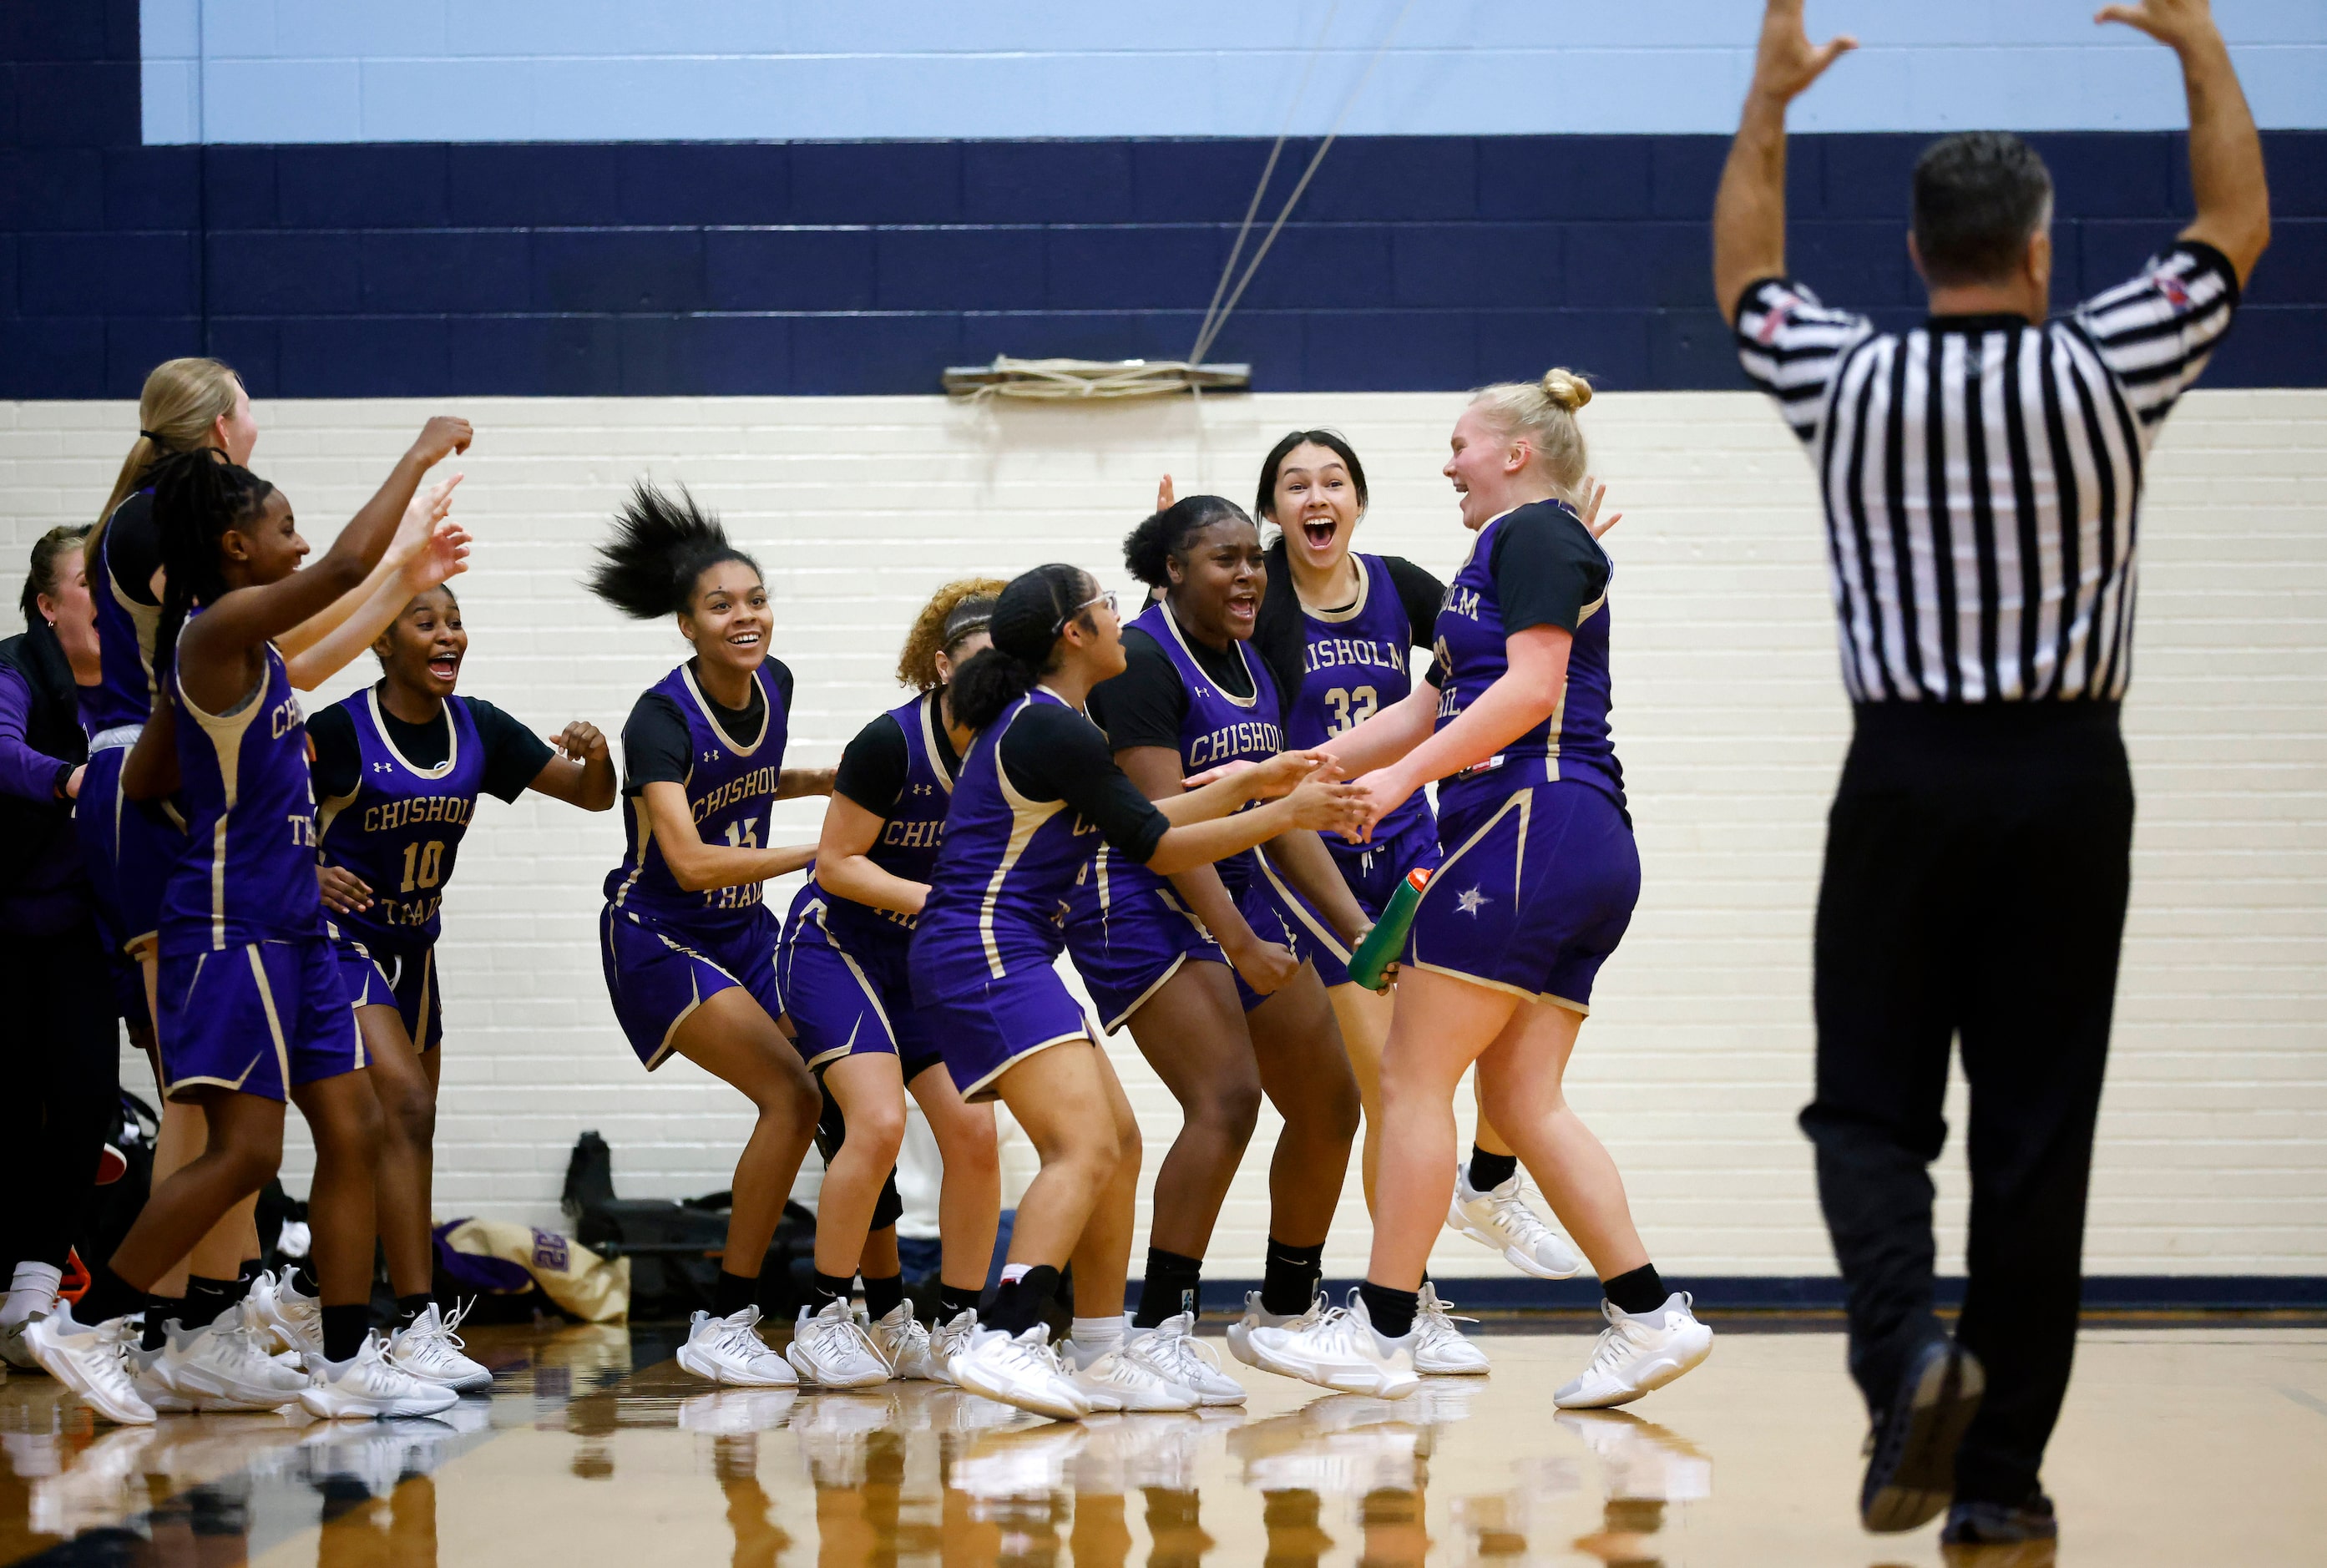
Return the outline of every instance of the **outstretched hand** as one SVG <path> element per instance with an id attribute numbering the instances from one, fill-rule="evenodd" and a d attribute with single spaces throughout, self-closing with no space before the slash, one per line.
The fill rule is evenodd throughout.
<path id="1" fill-rule="evenodd" d="M 1855 38 L 1845 33 L 1815 47 L 1808 42 L 1804 23 L 1804 0 L 1770 0 L 1759 40 L 1752 89 L 1789 102 L 1804 91 L 1841 55 L 1858 47 Z"/>
<path id="2" fill-rule="evenodd" d="M 1601 539 L 1621 521 L 1624 514 L 1620 511 L 1610 514 L 1603 521 L 1599 518 L 1607 489 L 1605 484 L 1587 475 L 1584 482 L 1584 504 L 1580 515 L 1580 519 L 1595 540 Z"/>
<path id="3" fill-rule="evenodd" d="M 1175 490 L 1172 476 L 1168 473 L 1162 476 L 1157 491 L 1155 510 L 1160 513 L 1170 509 L 1175 502 Z"/>
<path id="4" fill-rule="evenodd" d="M 1286 751 L 1250 767 L 1247 785 L 1249 799 L 1264 800 L 1284 796 L 1312 779 L 1325 782 L 1341 778 L 1341 770 L 1336 760 L 1322 752 L 1312 751 Z M 1213 776 L 1226 777 L 1232 770 L 1227 764 L 1196 777 L 1209 783 Z M 1200 787 L 1192 778 L 1188 782 L 1191 788 Z"/>
<path id="5" fill-rule="evenodd" d="M 2137 5 L 2107 5 L 2095 14 L 2096 24 L 2120 23 L 2127 25 L 2177 51 L 2214 30 L 2209 0 L 2143 0 Z"/>

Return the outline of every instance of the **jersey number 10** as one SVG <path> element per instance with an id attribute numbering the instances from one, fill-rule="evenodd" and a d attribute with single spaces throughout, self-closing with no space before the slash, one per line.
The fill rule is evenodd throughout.
<path id="1" fill-rule="evenodd" d="M 401 892 L 409 893 L 418 889 L 433 888 L 440 882 L 444 845 L 442 841 L 430 841 L 425 844 L 408 843 L 404 851 Z"/>
<path id="2" fill-rule="evenodd" d="M 1375 714 L 1378 701 L 1376 688 L 1370 686 L 1361 686 L 1352 689 L 1332 688 L 1324 693 L 1324 701 L 1332 712 L 1327 727 L 1329 734 L 1338 734 L 1352 729 Z"/>

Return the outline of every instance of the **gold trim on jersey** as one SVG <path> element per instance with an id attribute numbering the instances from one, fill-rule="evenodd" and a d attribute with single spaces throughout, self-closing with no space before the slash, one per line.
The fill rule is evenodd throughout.
<path id="1" fill-rule="evenodd" d="M 449 700 L 440 704 L 440 714 L 449 732 L 448 753 L 444 761 L 432 769 L 423 768 L 412 762 L 397 746 L 386 723 L 378 698 L 378 687 L 367 688 L 365 695 L 375 731 L 389 755 L 408 772 L 418 778 L 433 781 L 447 776 L 457 763 L 460 727 L 452 715 Z"/>

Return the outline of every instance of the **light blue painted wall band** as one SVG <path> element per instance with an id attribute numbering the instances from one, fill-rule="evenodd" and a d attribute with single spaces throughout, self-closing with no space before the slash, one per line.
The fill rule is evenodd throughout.
<path id="1" fill-rule="evenodd" d="M 146 143 L 996 138 L 1276 135 L 1330 9 L 1324 0 L 1183 0 L 1168 6 L 1052 0 L 992 6 L 927 0 L 853 8 L 818 0 L 140 0 Z M 1425 0 L 1416 5 L 1342 127 L 1353 135 L 1681 134 L 1730 131 L 1750 70 L 1759 8 L 1745 0 Z M 2169 130 L 2185 119 L 2177 69 L 2168 51 L 2122 27 L 2096 28 L 2086 5 L 2055 0 L 1983 0 L 1929 9 L 1893 0 L 1826 0 L 1810 7 L 1814 36 L 1849 30 L 1864 46 L 1803 98 L 1792 121 L 1803 132 L 1930 131 L 1983 126 L 2027 130 Z M 2219 14 L 2258 120 L 2266 128 L 2327 128 L 2327 6 L 2315 0 L 2225 0 Z M 1293 130 L 1315 135 L 1332 122 L 1399 10 L 1401 0 L 1342 0 Z"/>

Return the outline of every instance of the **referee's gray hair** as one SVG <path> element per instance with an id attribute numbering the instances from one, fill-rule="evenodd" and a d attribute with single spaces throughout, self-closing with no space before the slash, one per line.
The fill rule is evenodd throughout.
<path id="1" fill-rule="evenodd" d="M 2011 276 L 2033 237 L 2048 224 L 2054 189 L 2041 156 L 2023 139 L 2008 132 L 1974 131 L 1950 135 L 1932 144 L 1920 155 L 1913 173 L 1912 226 L 1917 257 L 1927 283 L 1942 286 L 1990 283 Z"/>
<path id="2" fill-rule="evenodd" d="M 1507 382 L 1487 386 L 1474 392 L 1471 404 L 1506 438 L 1525 438 L 1542 462 L 1563 499 L 1580 506 L 1582 484 L 1588 471 L 1587 445 L 1575 415 L 1593 397 L 1591 384 L 1582 374 L 1555 367 L 1533 383 Z"/>

